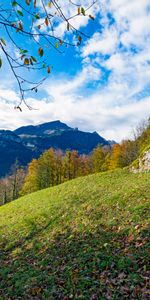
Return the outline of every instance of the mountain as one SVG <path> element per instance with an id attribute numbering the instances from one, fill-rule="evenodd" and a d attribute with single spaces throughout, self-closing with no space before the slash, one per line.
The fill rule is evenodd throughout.
<path id="1" fill-rule="evenodd" d="M 25 135 L 34 136 L 32 135 L 40 136 L 44 136 L 42 135 L 48 136 L 54 134 L 59 134 L 64 131 L 72 130 L 72 128 L 71 128 L 64 123 L 63 123 L 58 120 L 56 121 L 54 121 L 38 125 L 34 126 L 33 125 L 25 126 L 19 128 L 14 131 L 15 133 L 15 134 L 23 136 L 23 135 L 27 136 Z"/>
<path id="2" fill-rule="evenodd" d="M 48 148 L 52 147 L 56 149 L 60 149 L 64 151 L 68 149 L 72 150 L 76 150 L 80 153 L 89 153 L 95 147 L 99 144 L 105 145 L 109 145 L 109 142 L 107 141 L 96 132 L 92 133 L 80 131 L 78 128 L 72 128 L 63 123 L 58 120 L 58 121 L 51 122 L 35 126 L 25 126 L 17 129 L 13 132 L 20 137 L 24 145 L 37 151 L 41 153 Z"/>
<path id="3" fill-rule="evenodd" d="M 51 147 L 64 151 L 68 149 L 71 150 L 77 150 L 80 154 L 84 153 L 87 154 L 91 152 L 98 144 L 110 146 L 109 142 L 102 137 L 96 132 L 91 133 L 78 130 L 78 128 L 72 128 L 58 120 L 56 121 L 50 122 L 34 126 L 33 125 L 25 126 L 19 128 L 13 131 L 5 130 L 0 130 L 0 177 L 1 177 L 9 173 L 12 165 L 14 164 L 17 159 L 21 165 L 25 166 L 30 162 L 33 157 L 35 158 L 39 157 L 42 152 Z"/>
<path id="4" fill-rule="evenodd" d="M 23 145 L 21 139 L 17 135 L 10 131 L 0 130 L 0 177 L 2 177 L 9 173 L 12 165 L 15 163 L 16 159 L 18 160 L 20 164 L 25 166 L 33 157 L 34 156 L 32 151 L 30 149 Z"/>

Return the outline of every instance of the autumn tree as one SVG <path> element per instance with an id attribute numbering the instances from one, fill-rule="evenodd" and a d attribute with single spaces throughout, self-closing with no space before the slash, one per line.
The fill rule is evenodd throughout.
<path id="1" fill-rule="evenodd" d="M 55 165 L 55 169 L 56 167 L 55 174 L 55 181 L 56 185 L 57 185 L 63 182 L 63 152 L 61 150 L 57 150 L 59 151 L 56 151 L 55 156 L 56 154 Z"/>
<path id="2" fill-rule="evenodd" d="M 93 20 L 95 19 L 90 13 L 90 8 L 95 4 L 96 0 L 91 0 L 89 7 L 83 7 L 82 2 L 76 4 L 76 1 L 68 0 L 64 1 L 52 0 L 51 1 L 45 0 L 14 0 L 10 1 L 3 1 L 0 6 L 0 28 L 1 32 L 0 39 L 0 67 L 1 69 L 6 58 L 11 71 L 17 82 L 20 93 L 20 103 L 15 107 L 21 110 L 21 104 L 24 102 L 31 110 L 31 107 L 25 102 L 25 94 L 30 91 L 37 92 L 39 86 L 42 84 L 46 77 L 46 73 L 51 73 L 52 65 L 49 59 L 49 52 L 52 48 L 59 53 L 63 53 L 67 47 L 73 47 L 80 46 L 82 39 L 88 37 L 86 34 L 77 29 L 72 21 L 74 19 L 77 23 L 79 18 L 84 17 Z M 32 71 L 37 71 L 45 69 L 45 76 L 39 82 L 33 81 L 33 75 Z M 30 79 L 28 79 L 29 72 L 25 72 L 30 70 Z M 65 28 L 63 33 L 59 28 Z"/>
<path id="3" fill-rule="evenodd" d="M 29 163 L 26 177 L 25 176 L 25 181 L 23 186 L 20 192 L 20 195 L 23 195 L 31 193 L 40 189 L 40 185 L 38 173 L 38 169 L 39 165 L 38 164 L 38 160 L 34 159 L 30 162 L 32 163 Z"/>
<path id="4" fill-rule="evenodd" d="M 40 157 L 38 161 L 38 176 L 39 188 L 41 189 L 46 188 L 50 186 L 54 186 L 56 182 L 56 159 L 54 150 L 51 148 L 43 153 Z"/>
<path id="5" fill-rule="evenodd" d="M 109 158 L 109 169 L 113 170 L 114 169 L 121 167 L 122 167 L 121 160 L 121 148 L 120 144 L 114 144 L 112 148 L 111 154 Z"/>
<path id="6" fill-rule="evenodd" d="M 91 160 L 92 158 L 93 171 L 94 173 L 97 172 L 105 171 L 107 168 L 106 169 L 105 159 L 109 150 L 110 149 L 105 148 L 100 145 L 94 149 L 92 153 Z"/>
<path id="7" fill-rule="evenodd" d="M 139 153 L 138 145 L 137 141 L 125 140 L 121 142 L 120 147 L 121 145 L 120 158 L 120 162 L 122 167 L 124 167 L 130 165 L 137 157 Z"/>
<path id="8" fill-rule="evenodd" d="M 54 151 L 55 150 L 51 148 L 47 150 L 38 158 L 40 159 L 33 159 L 31 163 L 29 164 L 26 177 L 25 176 L 25 181 L 22 189 L 21 194 L 26 194 L 39 190 L 61 183 L 60 178 L 62 178 L 62 174 L 59 173 L 61 169 L 58 172 L 58 168 L 61 166 L 58 167 L 58 163 L 61 162 L 61 157 L 59 152 L 59 154 Z"/>
<path id="9" fill-rule="evenodd" d="M 80 155 L 78 159 L 79 162 L 78 163 L 79 167 L 78 165 L 78 171 L 77 175 L 80 176 L 85 176 L 91 173 L 92 173 L 93 169 L 91 157 L 92 156 L 88 155 L 82 154 L 84 155 Z"/>
<path id="10" fill-rule="evenodd" d="M 74 150 L 75 151 L 71 151 L 69 150 L 65 152 L 67 153 L 66 154 L 63 160 L 64 179 L 65 180 L 69 180 L 77 177 L 78 170 L 79 164 L 79 159 L 78 152 Z"/>

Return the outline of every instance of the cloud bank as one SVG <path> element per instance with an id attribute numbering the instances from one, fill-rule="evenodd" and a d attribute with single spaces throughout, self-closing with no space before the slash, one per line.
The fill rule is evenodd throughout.
<path id="1" fill-rule="evenodd" d="M 141 120 L 150 116 L 150 6 L 149 1 L 145 0 L 139 1 L 119 0 L 97 1 L 96 9 L 92 11 L 95 15 L 97 25 L 96 30 L 92 37 L 83 45 L 77 55 L 81 60 L 81 64 L 76 74 L 72 77 L 66 69 L 64 73 L 53 76 L 43 85 L 41 93 L 41 99 L 31 98 L 27 99 L 28 102 L 39 110 L 29 111 L 25 108 L 22 113 L 13 110 L 14 102 L 18 100 L 18 95 L 12 83 L 9 88 L 4 79 L 0 86 L 0 109 L 1 113 L 0 122 L 0 127 L 13 129 L 21 125 L 29 124 L 34 124 L 59 119 L 71 125 L 87 131 L 97 131 L 107 139 L 115 139 L 119 141 L 123 138 L 130 136 L 132 129 Z M 78 23 L 78 27 L 87 26 L 87 20 L 83 19 Z M 65 34 L 65 28 L 56 28 Z M 64 26 L 60 23 L 59 26 Z"/>

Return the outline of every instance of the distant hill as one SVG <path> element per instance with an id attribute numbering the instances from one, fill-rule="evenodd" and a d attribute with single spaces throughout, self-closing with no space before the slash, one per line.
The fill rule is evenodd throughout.
<path id="1" fill-rule="evenodd" d="M 4 176 L 9 173 L 12 165 L 17 159 L 21 165 L 27 165 L 28 161 L 29 163 L 33 157 L 37 158 L 42 152 L 51 147 L 57 149 L 61 149 L 62 151 L 69 150 L 77 150 L 80 154 L 84 153 L 87 154 L 91 152 L 98 144 L 105 145 L 110 145 L 109 141 L 106 140 L 102 137 L 96 132 L 91 133 L 78 130 L 78 128 L 72 128 L 58 120 L 56 121 L 50 122 L 34 126 L 33 125 L 25 126 L 19 128 L 13 131 L 5 130 L 0 130 L 0 177 Z"/>

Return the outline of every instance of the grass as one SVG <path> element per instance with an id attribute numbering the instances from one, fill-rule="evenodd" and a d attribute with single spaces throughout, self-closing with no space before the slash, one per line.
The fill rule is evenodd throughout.
<path id="1" fill-rule="evenodd" d="M 149 255 L 148 246 L 150 194 L 150 174 L 132 174 L 125 170 L 116 170 L 118 171 L 98 174 L 76 179 L 58 186 L 34 193 L 19 199 L 0 208 L 0 241 L 1 245 L 0 280 L 0 299 L 47 299 L 51 300 L 56 299 L 64 300 L 75 299 L 96 300 L 115 299 L 149 299 L 148 280 L 148 259 Z"/>

